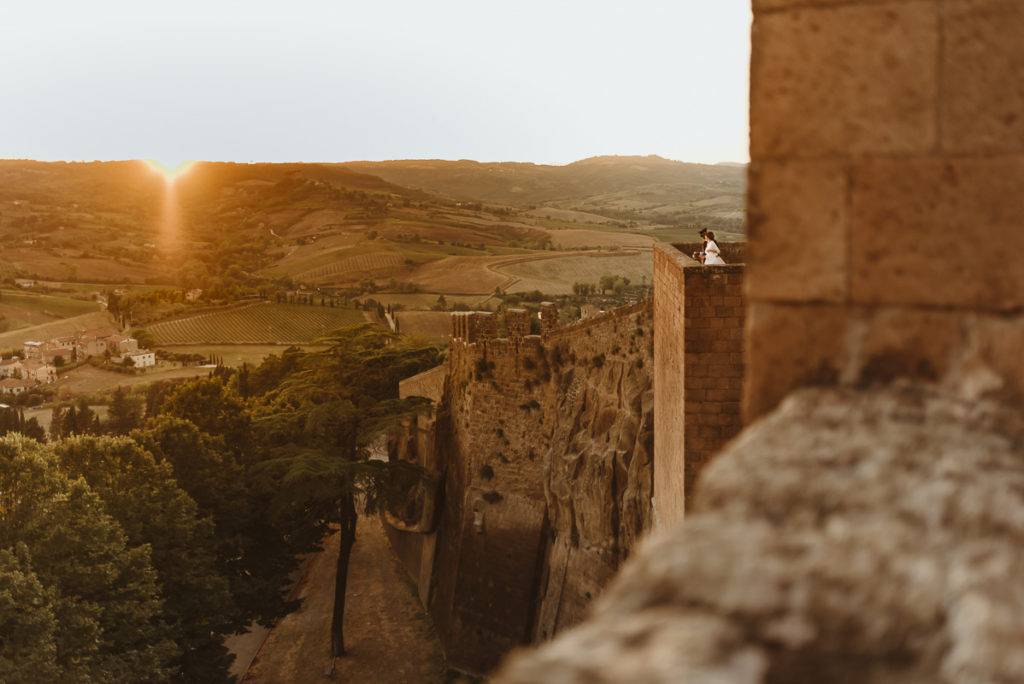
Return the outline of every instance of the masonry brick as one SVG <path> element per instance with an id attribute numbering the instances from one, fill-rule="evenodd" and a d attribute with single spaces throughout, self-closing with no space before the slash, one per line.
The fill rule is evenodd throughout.
<path id="1" fill-rule="evenodd" d="M 942 70 L 943 97 L 941 105 L 942 125 L 942 145 L 945 150 L 964 153 L 1024 151 L 1024 61 L 1024 4 L 1017 0 L 949 0 L 941 4 L 945 31 Z"/>
<path id="2" fill-rule="evenodd" d="M 787 395 L 796 388 L 807 385 L 832 384 L 837 383 L 842 373 L 848 312 L 843 305 L 803 304 L 798 305 L 752 302 L 748 308 L 746 363 L 747 372 L 743 414 L 746 424 L 772 409 Z"/>
<path id="3" fill-rule="evenodd" d="M 935 103 L 938 90 L 939 33 L 937 11 L 931 1 L 879 5 L 873 4 L 797 9 L 756 15 L 753 30 L 754 49 L 751 78 L 751 148 L 754 161 L 771 157 L 812 157 L 839 154 L 924 152 L 933 148 L 937 139 Z"/>
<path id="4" fill-rule="evenodd" d="M 848 225 L 847 202 L 848 177 L 846 164 L 841 162 L 795 161 L 784 162 L 768 161 L 751 166 L 748 212 L 751 258 L 746 281 L 747 295 L 750 299 L 792 301 L 843 301 L 847 295 L 847 237 Z"/>
<path id="5" fill-rule="evenodd" d="M 1024 306 L 1024 261 L 1000 256 L 1024 254 L 1024 232 L 1021 228 L 1021 218 L 1024 214 L 1024 157 L 1003 157 L 987 159 L 882 159 L 859 162 L 853 174 L 851 256 L 853 300 L 858 303 L 971 307 L 984 310 L 1013 310 Z"/>

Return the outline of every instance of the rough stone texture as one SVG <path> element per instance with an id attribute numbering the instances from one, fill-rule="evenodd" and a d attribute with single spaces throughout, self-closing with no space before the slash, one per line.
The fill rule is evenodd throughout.
<path id="1" fill-rule="evenodd" d="M 847 294 L 847 258 L 848 226 L 847 201 L 849 178 L 845 164 L 829 161 L 779 163 L 768 161 L 753 166 L 750 173 L 748 215 L 748 237 L 751 241 L 746 286 L 749 296 L 780 301 L 845 301 Z"/>
<path id="2" fill-rule="evenodd" d="M 651 525 L 652 470 L 653 464 L 652 314 L 649 302 L 557 331 L 546 340 L 553 384 L 541 409 L 550 426 L 543 436 L 549 447 L 543 458 L 548 521 L 550 534 L 539 591 L 535 638 L 542 641 L 581 621 L 594 598 L 599 595 Z"/>
<path id="3" fill-rule="evenodd" d="M 657 525 L 670 524 L 682 518 L 690 494 L 703 467 L 718 450 L 741 429 L 742 380 L 744 372 L 743 343 L 744 317 L 742 264 L 704 268 L 671 245 L 657 245 L 654 252 L 655 384 L 655 520 Z M 734 254 L 743 255 L 741 243 Z"/>
<path id="4" fill-rule="evenodd" d="M 752 58 L 748 300 L 752 302 L 747 341 L 748 374 L 743 415 L 749 420 L 765 414 L 792 390 L 805 385 L 856 384 L 900 377 L 929 379 L 970 392 L 969 386 L 998 385 L 1007 397 L 1024 398 L 1019 350 L 995 332 L 1019 341 L 1024 307 L 1024 232 L 1019 229 L 1024 206 L 1024 3 L 1008 0 L 755 0 Z"/>
<path id="5" fill-rule="evenodd" d="M 944 94 L 941 111 L 943 149 L 955 152 L 990 152 L 1024 151 L 1024 82 L 1020 75 L 1024 71 L 1024 5 L 1017 0 L 950 0 L 942 4 L 943 22 L 946 27 L 943 56 Z"/>
<path id="6" fill-rule="evenodd" d="M 747 347 L 747 382 L 744 393 L 743 417 L 747 423 L 772 410 L 786 395 L 802 386 L 824 386 L 838 384 L 854 387 L 875 385 L 905 378 L 935 382 L 952 392 L 968 398 L 985 395 L 1019 403 L 1024 395 L 1024 316 L 976 313 L 954 309 L 936 310 L 907 307 L 847 307 L 827 304 L 809 305 L 754 302 L 749 307 L 747 338 L 768 342 Z"/>
<path id="7" fill-rule="evenodd" d="M 755 13 L 751 93 L 751 153 L 754 160 L 783 156 L 806 157 L 833 154 L 893 153 L 923 152 L 933 148 L 937 137 L 934 106 L 938 85 L 938 16 L 933 1 L 885 4 L 843 5 L 824 9 L 797 7 L 785 12 Z"/>
<path id="8" fill-rule="evenodd" d="M 1004 256 L 1024 254 L 1024 232 L 1020 229 L 1024 208 L 1024 157 L 987 159 L 884 159 L 861 162 L 853 172 L 851 197 L 852 231 L 850 247 L 852 298 L 860 304 L 902 304 L 1010 311 L 1024 307 L 1024 262 Z"/>
<path id="9" fill-rule="evenodd" d="M 793 305 L 754 301 L 747 308 L 747 374 L 744 390 L 743 417 L 747 423 L 770 410 L 794 389 L 801 386 L 834 384 L 840 377 L 843 363 L 842 358 L 846 333 L 847 310 L 841 305 Z"/>
<path id="10" fill-rule="evenodd" d="M 564 329 L 548 328 L 545 337 L 524 335 L 524 312 L 512 310 L 502 322 L 511 339 L 472 338 L 481 328 L 473 314 L 458 316 L 447 366 L 403 382 L 401 396 L 418 394 L 435 400 L 434 407 L 400 426 L 391 436 L 391 455 L 420 463 L 444 483 L 435 525 L 411 528 L 407 520 L 388 516 L 390 540 L 405 569 L 416 582 L 444 643 L 450 668 L 485 674 L 514 646 L 547 638 L 578 622 L 650 525 L 653 457 L 652 316 L 650 301 L 587 319 Z M 414 513 L 430 509 L 420 498 L 410 503 Z M 500 326 L 496 318 L 485 318 L 486 331 Z"/>
<path id="11" fill-rule="evenodd" d="M 498 682 L 655 682 L 776 683 L 963 683 L 1024 681 L 1024 423 L 1019 412 L 989 400 L 965 400 L 925 385 L 905 384 L 879 390 L 807 389 L 787 399 L 773 415 L 746 430 L 706 469 L 693 514 L 682 524 L 644 544 L 599 602 L 591 620 L 535 653 L 515 656 L 497 677 Z"/>
<path id="12" fill-rule="evenodd" d="M 656 527 L 682 519 L 685 508 L 685 422 L 684 393 L 685 342 L 682 333 L 685 329 L 685 269 L 698 264 L 668 245 L 656 245 L 654 251 L 653 279 L 654 293 L 654 356 L 656 360 L 654 416 L 655 433 L 654 516 Z"/>

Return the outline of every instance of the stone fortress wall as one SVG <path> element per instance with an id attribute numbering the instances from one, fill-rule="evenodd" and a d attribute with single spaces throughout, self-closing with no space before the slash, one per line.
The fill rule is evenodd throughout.
<path id="1" fill-rule="evenodd" d="M 723 243 L 723 252 L 730 263 L 726 266 L 705 267 L 687 256 L 700 248 L 697 244 L 672 245 L 658 244 L 654 251 L 654 272 L 655 450 L 654 515 L 657 526 L 667 525 L 682 519 L 700 472 L 709 459 L 742 428 L 741 405 L 744 362 L 743 330 L 745 321 L 743 298 L 744 265 L 733 261 L 743 258 L 743 243 Z"/>
<path id="2" fill-rule="evenodd" d="M 555 305 L 543 304 L 539 316 L 540 335 L 529 335 L 533 322 L 526 311 L 453 313 L 451 347 L 446 365 L 402 383 L 402 396 L 427 396 L 435 405 L 407 423 L 392 438 L 392 456 L 420 463 L 440 481 L 435 504 L 422 508 L 434 518 L 400 522 L 389 517 L 392 544 L 414 581 L 444 643 L 450 666 L 469 673 L 488 673 L 516 645 L 547 640 L 584 619 L 590 605 L 654 523 L 655 490 L 661 485 L 665 518 L 683 514 L 683 498 L 706 459 L 738 430 L 742 372 L 742 265 L 703 268 L 669 245 L 655 252 L 655 298 L 559 327 Z M 655 425 L 663 421 L 655 444 Z"/>
<path id="3" fill-rule="evenodd" d="M 748 343 L 750 374 L 745 400 L 748 419 L 766 414 L 797 386 L 880 382 L 903 376 L 955 385 L 982 378 L 977 369 L 989 368 L 989 380 L 1009 396 L 1024 397 L 1024 369 L 1019 351 L 1024 341 L 1024 267 L 1019 257 L 1024 251 L 1024 39 L 1024 3 L 1013 0 L 890 1 L 756 0 L 751 91 L 751 159 L 748 208 L 750 267 L 746 290 L 750 301 Z"/>
<path id="4" fill-rule="evenodd" d="M 1024 230 L 1024 3 L 1017 0 L 753 0 L 750 163 L 744 409 L 747 426 L 705 469 L 685 520 L 658 532 L 628 562 L 582 624 L 539 649 L 511 659 L 494 680 L 503 684 L 642 681 L 747 684 L 842 682 L 853 684 L 1024 682 L 1024 426 L 1020 409 L 1024 394 Z"/>
<path id="5" fill-rule="evenodd" d="M 650 302 L 644 302 L 557 329 L 554 306 L 542 306 L 542 335 L 528 335 L 532 321 L 525 311 L 512 309 L 501 315 L 479 312 L 454 314 L 452 342 L 441 391 L 437 391 L 437 369 L 402 383 L 402 396 L 423 393 L 436 402 L 435 407 L 408 421 L 392 439 L 393 454 L 422 464 L 442 481 L 435 523 L 412 533 L 389 518 L 388 534 L 402 562 L 416 582 L 445 645 L 450 667 L 473 673 L 486 673 L 513 647 L 552 636 L 558 630 L 581 620 L 587 605 L 614 573 L 650 522 L 652 447 L 652 347 Z"/>

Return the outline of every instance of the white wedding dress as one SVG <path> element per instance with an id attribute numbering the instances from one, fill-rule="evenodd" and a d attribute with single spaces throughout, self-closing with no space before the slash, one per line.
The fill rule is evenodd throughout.
<path id="1" fill-rule="evenodd" d="M 705 256 L 704 265 L 726 265 L 726 263 L 721 257 L 721 252 L 719 247 L 715 241 L 708 241 L 705 247 Z"/>

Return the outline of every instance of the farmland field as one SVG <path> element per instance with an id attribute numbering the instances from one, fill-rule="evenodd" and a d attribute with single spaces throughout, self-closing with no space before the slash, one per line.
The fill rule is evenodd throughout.
<path id="1" fill-rule="evenodd" d="M 582 282 L 597 284 L 602 275 L 614 275 L 628 277 L 633 283 L 641 283 L 645 275 L 647 284 L 651 284 L 652 258 L 650 251 L 625 252 L 615 255 L 566 255 L 556 258 L 527 261 L 501 266 L 501 271 L 516 279 L 506 290 L 510 292 L 528 292 L 536 289 L 547 294 L 571 294 L 573 283 Z"/>
<path id="2" fill-rule="evenodd" d="M 97 302 L 67 297 L 8 290 L 2 290 L 0 294 L 0 333 L 43 324 L 57 320 L 76 316 L 101 310 Z"/>
<path id="3" fill-rule="evenodd" d="M 404 257 L 398 254 L 390 253 L 378 253 L 374 254 L 362 254 L 342 258 L 330 264 L 298 273 L 294 278 L 306 282 L 315 282 L 327 280 L 334 278 L 376 272 L 400 266 L 404 261 Z"/>
<path id="4" fill-rule="evenodd" d="M 334 308 L 262 302 L 154 324 L 147 328 L 157 345 L 228 344 L 280 344 L 312 342 L 336 329 L 365 321 L 363 313 L 356 309 Z"/>
<path id="5" fill-rule="evenodd" d="M 245 363 L 252 365 L 258 365 L 268 356 L 281 354 L 292 345 L 283 344 L 275 345 L 244 344 L 240 345 L 200 345 L 162 346 L 161 349 L 168 352 L 187 354 L 197 354 L 205 356 L 216 355 L 224 365 L 231 367 L 237 367 Z M 315 351 L 323 348 L 316 345 L 303 344 L 298 346 L 307 351 Z"/>
<path id="6" fill-rule="evenodd" d="M 197 366 L 183 367 L 179 366 L 157 367 L 138 375 L 128 375 L 99 368 L 87 364 L 73 369 L 61 375 L 58 384 L 58 394 L 62 397 L 70 397 L 84 394 L 91 395 L 112 390 L 118 387 L 133 387 L 147 385 L 158 381 L 171 380 L 181 380 L 209 375 L 211 369 Z"/>
<path id="7" fill-rule="evenodd" d="M 363 300 L 371 299 L 385 306 L 390 305 L 398 305 L 409 311 L 428 311 L 437 303 L 438 294 L 426 293 L 407 294 L 399 293 L 374 293 L 363 296 Z M 446 301 L 449 306 L 460 304 L 464 305 L 474 310 L 478 310 L 485 295 L 462 295 L 444 294 Z"/>
<path id="8" fill-rule="evenodd" d="M 446 312 L 420 311 L 402 311 L 397 313 L 400 334 L 407 336 L 425 338 L 429 340 L 441 340 L 446 339 L 450 336 L 451 330 L 450 314 Z"/>
<path id="9" fill-rule="evenodd" d="M 55 337 L 70 335 L 85 330 L 103 327 L 114 327 L 113 318 L 103 310 L 53 321 L 0 334 L 0 350 L 6 350 L 20 348 L 26 340 L 45 340 Z"/>
<path id="10" fill-rule="evenodd" d="M 605 230 L 597 230 L 574 228 L 552 229 L 548 231 L 552 238 L 552 242 L 556 248 L 567 249 L 616 247 L 637 248 L 649 248 L 656 242 L 652 237 L 639 233 L 616 232 Z"/>

